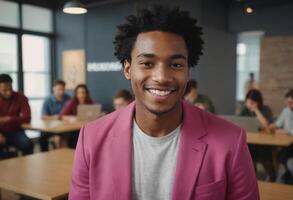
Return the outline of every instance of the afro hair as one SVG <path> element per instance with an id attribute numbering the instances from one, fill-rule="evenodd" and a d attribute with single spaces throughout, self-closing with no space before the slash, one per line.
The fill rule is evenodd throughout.
<path id="1" fill-rule="evenodd" d="M 188 53 L 188 64 L 190 68 L 196 65 L 199 59 L 199 56 L 203 54 L 202 52 L 203 48 L 203 41 L 201 37 L 202 33 L 202 28 L 197 25 L 197 20 L 190 17 L 189 12 L 180 10 L 179 7 L 172 8 L 160 6 L 156 5 L 151 10 L 147 9 L 142 10 L 136 15 L 130 15 L 125 18 L 126 22 L 118 26 L 118 32 L 114 39 L 114 44 L 115 50 L 114 54 L 121 63 L 123 64 L 125 60 L 131 62 L 131 52 L 134 44 L 139 33 L 154 31 L 171 32 L 179 35 L 183 37 L 185 41 L 187 47 Z"/>

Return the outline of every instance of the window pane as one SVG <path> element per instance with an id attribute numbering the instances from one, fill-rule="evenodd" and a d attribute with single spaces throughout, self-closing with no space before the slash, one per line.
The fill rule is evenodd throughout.
<path id="1" fill-rule="evenodd" d="M 263 33 L 261 32 L 251 31 L 253 32 L 246 32 L 238 34 L 237 55 L 237 90 L 236 95 L 237 93 L 236 99 L 239 101 L 243 101 L 245 98 L 245 85 L 249 79 L 249 75 L 250 73 L 254 73 L 256 82 L 258 82 L 259 78 L 259 74 L 260 52 L 260 46 L 261 40 Z"/>
<path id="2" fill-rule="evenodd" d="M 13 81 L 12 86 L 13 86 L 13 90 L 16 91 L 18 91 L 18 83 L 17 74 L 15 73 L 8 73 L 11 77 Z"/>
<path id="3" fill-rule="evenodd" d="M 44 32 L 53 32 L 53 12 L 49 9 L 36 6 L 28 5 L 24 5 L 26 4 L 22 5 L 22 6 L 23 28 L 29 30 Z"/>
<path id="4" fill-rule="evenodd" d="M 0 71 L 13 72 L 17 71 L 17 36 L 14 34 L 4 33 L 0 33 Z"/>
<path id="5" fill-rule="evenodd" d="M 49 95 L 49 74 L 39 73 L 25 73 L 24 76 L 24 91 L 25 95 L 29 98 L 43 98 Z"/>
<path id="6" fill-rule="evenodd" d="M 31 113 L 32 121 L 37 121 L 41 119 L 41 111 L 44 100 L 45 99 L 40 99 L 34 100 L 30 99 L 29 102 L 29 104 L 31 109 Z"/>
<path id="7" fill-rule="evenodd" d="M 22 37 L 23 53 L 23 68 L 24 72 L 49 72 L 49 68 L 50 62 L 49 63 L 50 57 L 50 44 L 49 39 L 45 37 L 28 35 L 23 35 Z"/>
<path id="8" fill-rule="evenodd" d="M 37 121 L 41 119 L 41 111 L 44 100 L 42 99 L 38 100 L 29 100 L 29 103 L 31 110 L 32 121 Z M 38 131 L 32 131 L 26 130 L 26 135 L 30 138 L 35 138 L 40 136 L 40 132 Z"/>
<path id="9" fill-rule="evenodd" d="M 0 24 L 1 26 L 14 27 L 19 27 L 19 11 L 18 4 L 14 2 L 4 1 L 0 1 Z"/>

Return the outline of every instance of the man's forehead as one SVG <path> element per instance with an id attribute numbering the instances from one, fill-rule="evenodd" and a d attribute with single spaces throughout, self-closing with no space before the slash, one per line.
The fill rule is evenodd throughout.
<path id="1" fill-rule="evenodd" d="M 155 31 L 151 31 L 149 32 L 141 33 L 139 34 L 135 43 L 134 48 L 135 49 L 137 54 L 155 54 L 159 53 L 178 54 L 187 54 L 187 48 L 184 39 L 180 35 L 173 33 L 169 32 Z"/>
<path id="2" fill-rule="evenodd" d="M 12 85 L 12 83 L 0 83 L 0 87 L 3 88 L 10 88 Z"/>

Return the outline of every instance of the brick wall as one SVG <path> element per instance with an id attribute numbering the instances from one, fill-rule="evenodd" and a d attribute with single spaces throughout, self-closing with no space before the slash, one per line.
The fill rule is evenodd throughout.
<path id="1" fill-rule="evenodd" d="M 261 46 L 260 65 L 260 81 L 259 86 L 264 96 L 265 104 L 269 105 L 272 109 L 275 116 L 279 115 L 285 105 L 284 94 L 291 88 L 293 88 L 293 36 L 286 36 L 282 37 L 267 37 L 263 38 Z"/>

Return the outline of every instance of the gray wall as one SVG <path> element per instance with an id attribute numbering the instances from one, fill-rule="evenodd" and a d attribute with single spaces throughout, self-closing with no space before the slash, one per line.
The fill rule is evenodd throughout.
<path id="1" fill-rule="evenodd" d="M 102 62 L 117 61 L 113 54 L 114 51 L 113 40 L 117 30 L 115 26 L 123 22 L 124 16 L 128 15 L 133 12 L 133 5 L 128 3 L 119 3 L 121 4 L 107 5 L 90 9 L 86 17 L 86 44 L 87 62 Z M 87 72 L 87 80 L 88 86 L 94 99 L 98 102 L 103 104 L 103 108 L 108 111 L 112 109 L 112 97 L 117 90 L 124 88 L 130 88 L 130 84 L 128 82 L 124 77 L 122 71 L 118 72 Z"/>
<path id="2" fill-rule="evenodd" d="M 206 26 L 211 27 L 215 29 L 226 31 L 228 26 L 228 25 L 229 5 L 222 0 L 204 0 L 202 1 L 202 5 L 201 20 L 203 25 Z"/>
<path id="3" fill-rule="evenodd" d="M 85 48 L 85 16 L 83 15 L 71 15 L 65 14 L 61 11 L 59 9 L 56 13 L 56 36 L 57 34 L 56 41 L 56 56 L 57 78 L 62 78 L 62 51 L 72 49 L 81 49 Z"/>
<path id="4" fill-rule="evenodd" d="M 289 35 L 293 35 L 293 25 L 292 21 L 293 17 L 293 2 L 290 4 L 275 6 L 268 6 L 264 7 L 256 8 L 254 13 L 250 14 L 245 14 L 242 7 L 238 5 L 232 6 L 230 10 L 229 21 L 229 31 L 236 33 L 239 32 L 255 30 L 263 30 L 267 36 Z"/>
<path id="5" fill-rule="evenodd" d="M 204 50 L 204 54 L 201 58 L 198 67 L 198 74 L 199 90 L 203 93 L 208 95 L 212 99 L 214 104 L 216 108 L 216 112 L 220 114 L 235 114 L 236 80 L 236 45 L 236 39 L 235 35 L 219 30 L 212 28 L 208 27 L 204 27 L 204 39 L 205 43 Z"/>
<path id="6" fill-rule="evenodd" d="M 191 12 L 191 15 L 199 19 L 199 23 L 203 26 L 205 43 L 204 50 L 204 55 L 196 68 L 191 70 L 191 78 L 198 79 L 200 89 L 202 93 L 206 94 L 212 98 L 216 106 L 218 113 L 225 114 L 230 114 L 234 113 L 235 103 L 235 65 L 236 61 L 235 51 L 236 41 L 234 36 L 226 32 L 227 23 L 226 12 L 227 8 L 219 3 L 213 4 L 213 0 L 198 0 L 194 1 L 190 0 L 174 0 L 171 5 L 180 5 Z M 77 16 L 67 15 L 57 12 L 56 23 L 56 29 L 58 37 L 57 42 L 57 51 L 58 77 L 62 77 L 61 62 L 62 51 L 68 49 L 76 49 L 85 47 L 87 56 L 87 62 L 104 62 L 117 61 L 113 55 L 113 38 L 116 32 L 116 25 L 122 22 L 124 17 L 134 12 L 134 8 L 149 5 L 150 2 L 141 1 L 139 6 L 129 2 L 112 4 L 90 8 L 88 13 L 84 16 Z M 130 88 L 129 82 L 124 79 L 122 72 L 87 72 L 87 82 L 93 98 L 98 102 L 103 104 L 105 110 L 109 111 L 112 110 L 112 96 L 119 88 Z M 163 0 L 159 2 L 168 4 L 168 0 Z"/>

